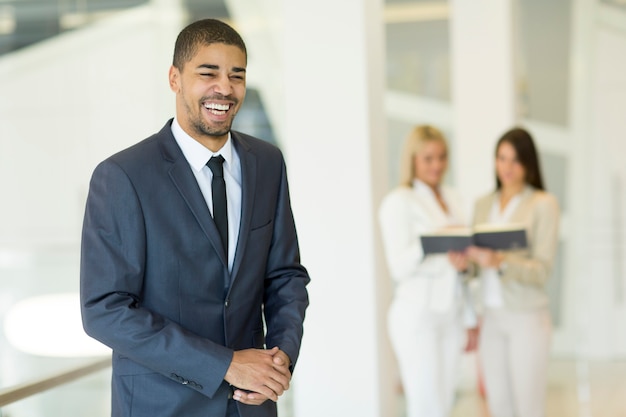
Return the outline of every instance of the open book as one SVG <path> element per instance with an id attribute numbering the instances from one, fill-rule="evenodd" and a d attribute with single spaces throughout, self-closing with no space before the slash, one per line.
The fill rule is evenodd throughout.
<path id="1" fill-rule="evenodd" d="M 448 228 L 422 235 L 420 237 L 424 255 L 439 253 L 446 253 L 449 251 L 462 251 L 471 245 L 497 250 L 505 250 L 522 249 L 527 247 L 526 229 L 520 225 L 499 225 L 485 224 L 483 225 L 478 225 L 472 228 Z"/>

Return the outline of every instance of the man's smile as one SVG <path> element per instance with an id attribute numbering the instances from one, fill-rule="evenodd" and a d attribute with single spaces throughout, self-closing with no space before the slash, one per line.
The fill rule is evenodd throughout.
<path id="1" fill-rule="evenodd" d="M 223 104 L 212 102 L 204 102 L 203 107 L 208 110 L 211 114 L 213 114 L 217 116 L 222 116 L 226 114 L 230 109 L 233 105 L 228 103 Z"/>

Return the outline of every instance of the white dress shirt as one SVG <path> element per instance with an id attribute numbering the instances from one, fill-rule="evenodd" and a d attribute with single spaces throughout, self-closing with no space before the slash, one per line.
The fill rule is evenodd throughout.
<path id="1" fill-rule="evenodd" d="M 171 129 L 176 140 L 191 168 L 208 207 L 212 215 L 213 208 L 211 183 L 212 179 L 212 172 L 206 164 L 212 156 L 221 155 L 224 159 L 223 167 L 227 198 L 228 232 L 228 269 L 232 271 L 238 238 L 241 216 L 242 192 L 242 179 L 240 158 L 232 144 L 230 133 L 226 142 L 220 150 L 213 152 L 188 135 L 174 117 Z"/>
<path id="2" fill-rule="evenodd" d="M 502 292 L 502 286 L 499 273 L 496 268 L 484 268 L 482 271 L 482 277 L 483 299 L 485 306 L 492 308 L 499 308 L 504 306 L 504 302 Z M 508 224 L 513 213 L 518 206 L 521 200 L 522 193 L 515 195 L 507 204 L 503 211 L 500 208 L 500 199 L 499 195 L 494 199 L 489 216 L 489 224 L 499 225 Z"/>

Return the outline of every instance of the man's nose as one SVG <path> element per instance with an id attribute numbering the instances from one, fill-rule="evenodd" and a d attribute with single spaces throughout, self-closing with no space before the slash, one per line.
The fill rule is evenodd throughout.
<path id="1" fill-rule="evenodd" d="M 232 85 L 230 79 L 227 75 L 223 75 L 216 78 L 216 81 L 214 85 L 214 91 L 222 95 L 227 96 L 231 94 L 233 90 Z"/>

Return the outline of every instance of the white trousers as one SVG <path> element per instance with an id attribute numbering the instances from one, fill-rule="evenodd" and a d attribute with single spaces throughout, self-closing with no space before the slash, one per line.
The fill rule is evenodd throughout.
<path id="1" fill-rule="evenodd" d="M 460 315 L 455 312 L 443 313 L 435 313 L 416 308 L 415 303 L 407 300 L 395 299 L 392 303 L 388 316 L 388 330 L 399 366 L 406 402 L 407 417 L 445 417 L 449 415 L 453 405 L 457 381 L 459 361 L 461 356 L 464 330 Z"/>
<path id="2" fill-rule="evenodd" d="M 552 327 L 549 309 L 531 310 L 533 311 L 512 311 L 504 309 L 487 309 L 483 319 L 479 345 L 479 355 L 483 373 L 488 405 L 492 417 L 545 417 L 545 405 L 548 361 Z"/>

